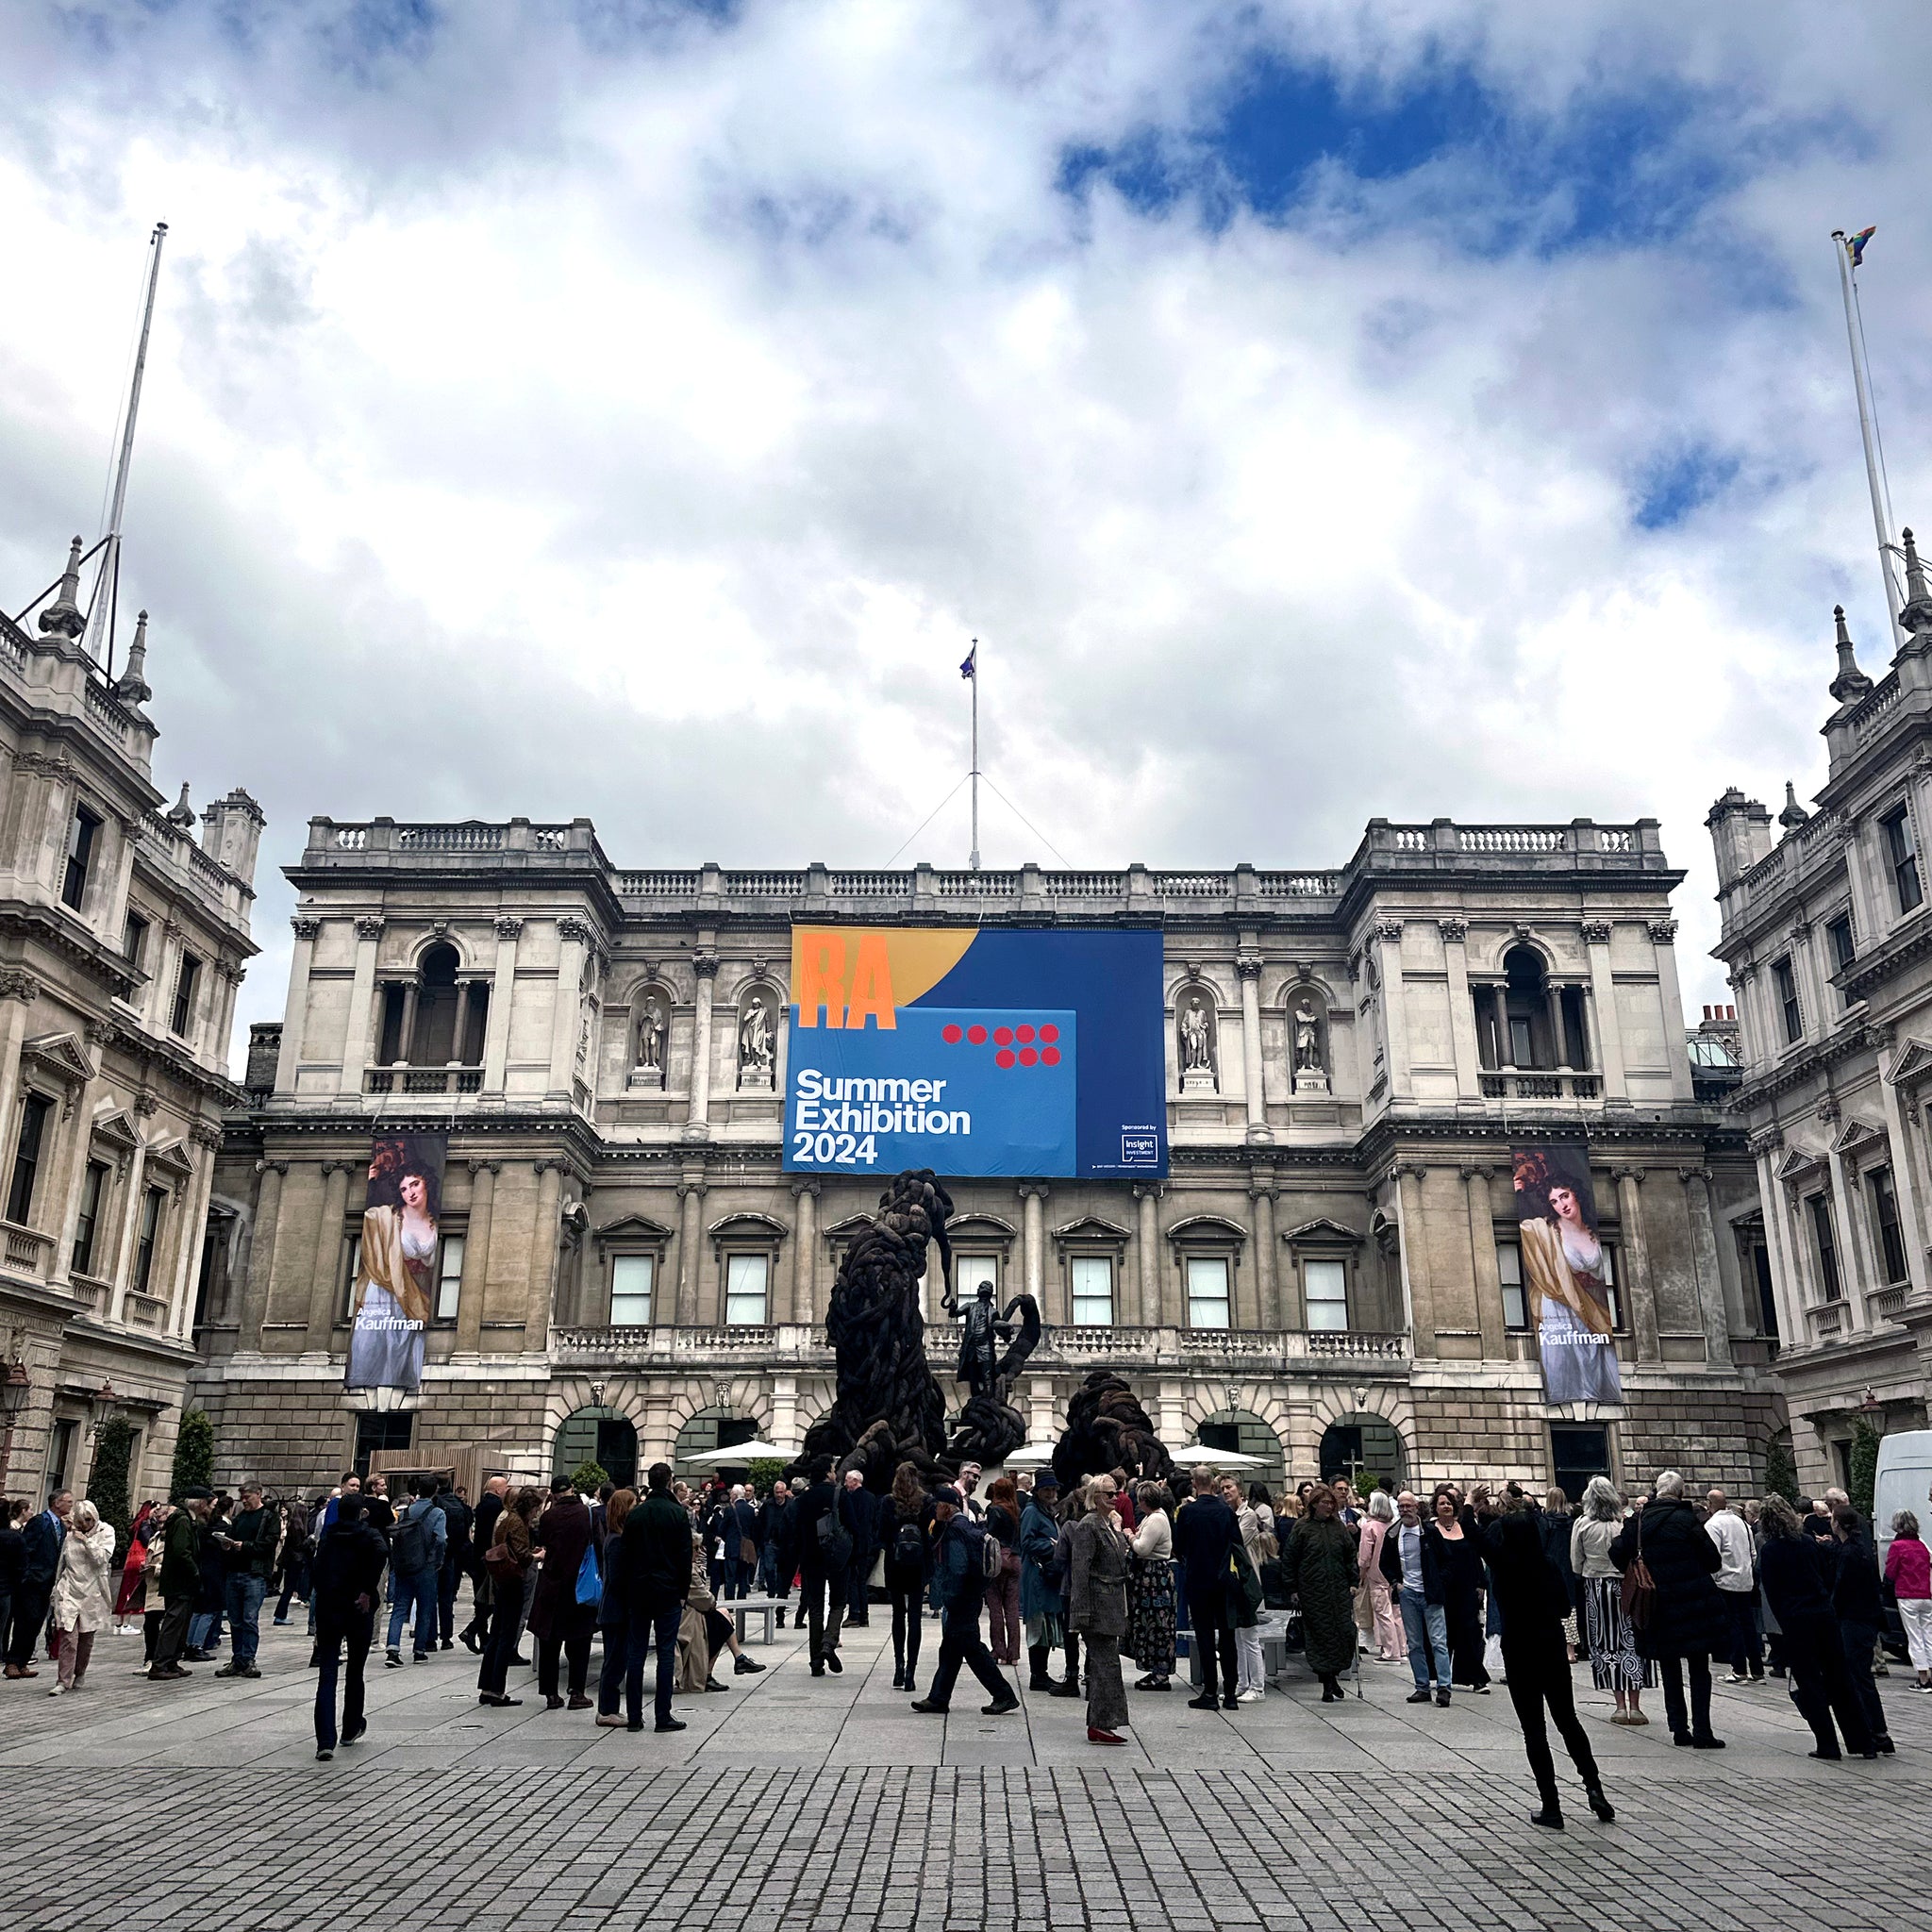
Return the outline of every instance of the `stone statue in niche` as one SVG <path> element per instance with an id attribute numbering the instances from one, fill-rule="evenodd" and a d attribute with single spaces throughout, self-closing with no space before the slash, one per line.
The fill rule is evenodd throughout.
<path id="1" fill-rule="evenodd" d="M 644 997 L 639 1018 L 637 1039 L 637 1063 L 631 1074 L 629 1085 L 661 1088 L 665 1085 L 665 1065 L 669 1015 L 661 997 L 654 993 Z"/>
<path id="2" fill-rule="evenodd" d="M 1312 998 L 1305 997 L 1296 1003 L 1291 1011 L 1293 1033 L 1293 1089 L 1297 1091 L 1326 1092 L 1329 1085 L 1324 1058 L 1321 1013 Z"/>
<path id="3" fill-rule="evenodd" d="M 776 1039 L 769 1003 L 763 994 L 753 994 L 748 998 L 739 1028 L 739 1084 L 741 1088 L 771 1088 L 774 1085 Z"/>
<path id="4" fill-rule="evenodd" d="M 1215 1091 L 1214 1012 L 1206 995 L 1197 991 L 1183 995 L 1176 1013 L 1178 1057 L 1182 1092 Z"/>

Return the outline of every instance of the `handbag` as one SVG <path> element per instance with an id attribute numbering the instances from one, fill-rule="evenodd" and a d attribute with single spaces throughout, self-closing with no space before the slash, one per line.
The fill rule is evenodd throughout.
<path id="1" fill-rule="evenodd" d="M 757 1550 L 753 1540 L 747 1536 L 741 1536 L 739 1542 L 738 1558 L 741 1563 L 751 1564 L 757 1560 Z"/>
<path id="2" fill-rule="evenodd" d="M 1624 1618 L 1637 1630 L 1646 1630 L 1652 1622 L 1656 1604 L 1656 1585 L 1641 1550 L 1641 1514 L 1640 1510 L 1637 1528 L 1637 1552 L 1624 1571 L 1621 1588 L 1621 1602 Z"/>
<path id="3" fill-rule="evenodd" d="M 522 1569 L 507 1541 L 494 1542 L 484 1556 L 484 1565 L 491 1579 L 498 1582 L 507 1582 L 519 1576 Z"/>
<path id="4" fill-rule="evenodd" d="M 600 1599 L 602 1588 L 595 1544 L 587 1545 L 576 1577 L 575 1591 L 575 1602 L 580 1606 L 595 1605 Z"/>

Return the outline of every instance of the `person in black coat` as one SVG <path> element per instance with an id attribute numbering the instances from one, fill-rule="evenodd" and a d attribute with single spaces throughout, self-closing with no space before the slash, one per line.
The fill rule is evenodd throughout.
<path id="1" fill-rule="evenodd" d="M 1199 1651 L 1203 1689 L 1189 1706 L 1195 1709 L 1238 1708 L 1233 1606 L 1230 1596 L 1230 1558 L 1240 1529 L 1234 1512 L 1217 1492 L 1217 1473 L 1205 1467 L 1192 1472 L 1193 1494 L 1177 1509 L 1172 1525 L 1175 1556 L 1185 1565 L 1185 1589 L 1191 1640 Z"/>
<path id="2" fill-rule="evenodd" d="M 809 1483 L 796 1503 L 803 1601 L 798 1614 L 808 1619 L 810 1675 L 822 1677 L 828 1667 L 835 1675 L 843 1672 L 839 1654 L 839 1632 L 847 1593 L 853 1546 L 851 1532 L 844 1523 L 833 1481 L 833 1457 L 821 1453 L 808 1467 Z"/>
<path id="3" fill-rule="evenodd" d="M 1683 1493 L 1683 1479 L 1676 1471 L 1660 1474 L 1649 1503 L 1627 1522 L 1607 1551 L 1611 1562 L 1625 1573 L 1641 1553 L 1656 1587 L 1648 1619 L 1636 1631 L 1639 1653 L 1658 1664 L 1674 1743 L 1703 1749 L 1724 1748 L 1711 1731 L 1711 1654 L 1727 1654 L 1732 1625 L 1713 1578 L 1721 1563 L 1720 1554 Z M 1689 1672 L 1691 1698 L 1687 1721 L 1681 1663 Z"/>
<path id="4" fill-rule="evenodd" d="M 483 1557 L 492 1544 L 496 1523 L 506 1506 L 508 1480 L 500 1474 L 490 1478 L 475 1511 L 470 1535 L 471 1574 L 473 1589 L 473 1613 L 470 1623 L 460 1634 L 460 1640 L 473 1654 L 481 1654 L 487 1642 L 491 1615 L 491 1595 Z"/>
<path id="5" fill-rule="evenodd" d="M 438 1584 L 438 1612 L 440 1647 L 446 1651 L 453 1648 L 455 1601 L 458 1578 L 470 1573 L 475 1559 L 470 1543 L 474 1514 L 467 1503 L 458 1495 L 450 1477 L 437 1477 L 436 1505 L 444 1516 L 446 1535 L 445 1555 Z"/>
<path id="6" fill-rule="evenodd" d="M 1881 1699 L 1873 1679 L 1872 1661 L 1886 1619 L 1875 1553 L 1861 1518 L 1848 1506 L 1840 1506 L 1832 1512 L 1836 1548 L 1824 1553 L 1837 1558 L 1831 1603 L 1839 1620 L 1849 1681 L 1877 1751 L 1886 1755 L 1893 1751 Z"/>
<path id="7" fill-rule="evenodd" d="M 1780 1653 L 1790 1673 L 1790 1696 L 1815 1735 L 1814 1757 L 1837 1761 L 1841 1756 L 1832 1721 L 1835 1714 L 1848 1752 L 1871 1759 L 1879 1755 L 1860 1699 L 1854 1690 L 1833 1599 L 1838 1575 L 1835 1553 L 1805 1533 L 1794 1509 L 1783 1497 L 1770 1493 L 1760 1506 L 1765 1540 L 1757 1554 L 1757 1577 L 1765 1605 L 1781 1628 Z"/>
<path id="8" fill-rule="evenodd" d="M 853 1539 L 854 1552 L 848 1573 L 846 1626 L 863 1626 L 869 1624 L 869 1579 L 877 1554 L 880 1498 L 865 1487 L 860 1472 L 847 1472 L 840 1500 L 843 1520 Z"/>
<path id="9" fill-rule="evenodd" d="M 615 1558 L 628 1619 L 625 1679 L 627 1731 L 641 1731 L 642 1662 L 648 1648 L 657 1649 L 656 1730 L 674 1733 L 687 1726 L 671 1713 L 678 1633 L 692 1570 L 692 1531 L 690 1516 L 673 1493 L 671 1466 L 660 1461 L 648 1469 L 646 1496 L 625 1518 Z"/>
<path id="10" fill-rule="evenodd" d="M 316 1644 L 320 1658 L 314 1714 L 318 1761 L 331 1758 L 338 1740 L 335 1695 L 342 1652 L 346 1647 L 347 1664 L 341 1741 L 352 1745 L 367 1728 L 364 1714 L 364 1667 L 373 1641 L 382 1573 L 390 1557 L 387 1540 L 366 1521 L 364 1500 L 358 1494 L 345 1494 L 340 1500 L 335 1522 L 319 1541 L 311 1567 L 311 1600 L 316 1613 Z"/>
<path id="11" fill-rule="evenodd" d="M 1558 1789 L 1544 1721 L 1545 1704 L 1561 1735 L 1596 1815 L 1607 1823 L 1614 1817 L 1587 1736 L 1575 1711 L 1563 1621 L 1572 1608 L 1568 1579 L 1547 1554 L 1539 1517 L 1517 1493 L 1507 1500 L 1504 1512 L 1480 1525 L 1478 1538 L 1502 1619 L 1501 1639 L 1508 1693 L 1524 1733 L 1525 1750 L 1542 1805 L 1530 1822 L 1559 1830 L 1563 1825 Z"/>
<path id="12" fill-rule="evenodd" d="M 1582 1602 L 1581 1586 L 1571 1557 L 1571 1541 L 1575 1513 L 1564 1490 L 1553 1487 L 1547 1493 L 1542 1510 L 1533 1512 L 1546 1556 L 1562 1576 L 1569 1600 L 1569 1616 L 1580 1620 Z M 1566 1638 L 1566 1651 L 1573 1662 L 1578 1659 L 1581 1646 Z M 1580 1621 L 1568 1626 L 1580 1635 Z"/>
<path id="13" fill-rule="evenodd" d="M 782 1603 L 788 1598 L 796 1565 L 795 1519 L 790 1486 L 782 1479 L 775 1480 L 758 1510 L 758 1540 L 761 1550 L 761 1579 L 765 1594 Z"/>
<path id="14" fill-rule="evenodd" d="M 50 1498 L 47 1508 L 30 1517 L 22 1526 L 22 1570 L 14 1590 L 12 1629 L 6 1657 L 6 1675 L 15 1679 L 38 1675 L 32 1667 L 35 1650 L 47 1621 L 51 1594 L 72 1506 L 71 1492 L 62 1489 Z"/>

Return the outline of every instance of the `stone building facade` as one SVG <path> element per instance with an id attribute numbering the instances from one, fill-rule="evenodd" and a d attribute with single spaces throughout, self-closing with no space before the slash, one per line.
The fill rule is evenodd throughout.
<path id="1" fill-rule="evenodd" d="M 1152 925 L 1163 933 L 1171 1172 L 1166 1181 L 968 1180 L 952 1184 L 961 1279 L 1037 1294 L 1048 1329 L 1018 1394 L 1037 1441 L 1057 1434 L 1070 1392 L 1097 1365 L 1128 1376 L 1171 1446 L 1200 1441 L 1259 1455 L 1271 1476 L 1335 1471 L 1576 1481 L 1602 1466 L 1642 1477 L 1666 1460 L 1746 1487 L 1781 1423 L 1751 1279 L 1757 1194 L 1741 1135 L 1722 1117 L 1723 1075 L 1691 1062 L 1680 1012 L 1669 868 L 1653 823 L 1508 827 L 1375 823 L 1340 871 L 1057 872 L 624 870 L 607 859 L 591 824 L 315 822 L 291 877 L 300 897 L 286 1018 L 255 1033 L 247 1108 L 230 1116 L 217 1195 L 225 1236 L 209 1272 L 199 1331 L 223 1472 L 312 1487 L 376 1448 L 433 1460 L 465 1447 L 527 1476 L 593 1455 L 611 1469 L 758 1435 L 791 1449 L 833 1392 L 822 1321 L 843 1246 L 876 1202 L 880 1179 L 811 1178 L 780 1168 L 791 927 L 799 922 Z M 1624 1402 L 1551 1409 L 1524 1318 L 1509 1148 L 1546 1139 L 1586 1140 L 1617 1276 Z M 349 1288 L 373 1125 L 446 1129 L 442 1264 L 423 1391 L 397 1413 L 342 1392 Z M 942 1319 L 928 1342 L 943 1381 L 958 1344 Z"/>
<path id="2" fill-rule="evenodd" d="M 1789 788 L 1774 843 L 1770 811 L 1733 788 L 1717 800 L 1707 820 L 1717 850 L 1723 927 L 1718 947 L 1737 991 L 1745 1066 L 1738 1114 L 1749 1134 L 1765 1211 L 1767 1285 L 1781 1341 L 1776 1366 L 1790 1404 L 1799 1476 L 1807 1488 L 1847 1480 L 1850 1441 L 1860 1420 L 1893 1428 L 1924 1427 L 1932 1363 L 1932 1176 L 1924 1107 L 1932 1100 L 1932 924 L 1922 856 L 1932 821 L 1932 599 L 1908 531 L 1906 641 L 1876 684 L 1859 669 L 1840 608 L 1825 737 L 1829 774 L 1808 813 Z"/>
<path id="3" fill-rule="evenodd" d="M 110 684 L 85 644 L 77 538 L 65 573 L 31 631 L 0 615 L 0 1340 L 5 1345 L 0 1491 L 42 1497 L 61 1486 L 85 1487 L 100 1424 L 118 1413 L 135 1429 L 130 1492 L 164 1491 L 193 1349 L 191 1320 L 222 1119 L 243 1096 L 225 1070 L 236 993 L 248 958 L 252 877 L 263 815 L 244 791 L 232 791 L 195 821 L 185 798 L 171 811 L 153 784 L 145 613 L 142 613 L 124 672 Z"/>

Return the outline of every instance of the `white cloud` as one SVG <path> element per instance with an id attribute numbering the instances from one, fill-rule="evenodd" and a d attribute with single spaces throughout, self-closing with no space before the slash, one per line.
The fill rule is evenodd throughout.
<path id="1" fill-rule="evenodd" d="M 147 223 L 173 223 L 130 508 L 129 572 L 154 620 L 160 783 L 247 784 L 269 807 L 268 863 L 291 859 L 309 814 L 591 816 L 619 861 L 882 862 L 965 767 L 964 640 L 983 638 L 988 769 L 1071 861 L 1340 863 L 1368 817 L 1661 819 L 1684 892 L 1686 998 L 1718 999 L 1704 809 L 1733 779 L 1768 797 L 1820 779 L 1831 602 L 1848 602 L 1874 669 L 1882 631 L 1826 230 L 1879 222 L 1867 291 L 1902 514 L 1928 503 L 1925 225 L 1908 140 L 1924 79 L 1911 12 L 1875 7 L 1851 22 L 1773 6 L 1744 39 L 1673 8 L 1008 4 L 945 9 L 854 0 L 590 14 L 584 34 L 505 0 L 455 8 L 386 52 L 366 33 L 377 8 L 291 4 L 254 11 L 241 48 L 212 8 L 19 8 L 0 95 L 0 246 L 21 271 L 0 340 L 0 575 L 23 598 L 97 505 Z M 1147 138 L 1183 162 L 1265 48 L 1321 63 L 1364 102 L 1465 62 L 1496 109 L 1595 130 L 1528 191 L 1480 148 L 1371 181 L 1332 161 L 1289 221 L 1133 208 L 1097 176 L 1077 200 L 1056 189 L 1064 150 Z M 1671 453 L 1707 449 L 1738 469 L 1729 492 L 1673 531 L 1633 530 L 1632 493 Z M 1560 248 L 1568 210 L 1661 172 L 1683 215 Z M 288 894 L 269 876 L 244 1018 L 279 1009 Z M 981 837 L 990 863 L 1052 855 L 992 800 Z M 1612 125 L 1602 106 L 1690 91 L 1695 111 Z M 908 856 L 963 857 L 963 796 Z"/>

